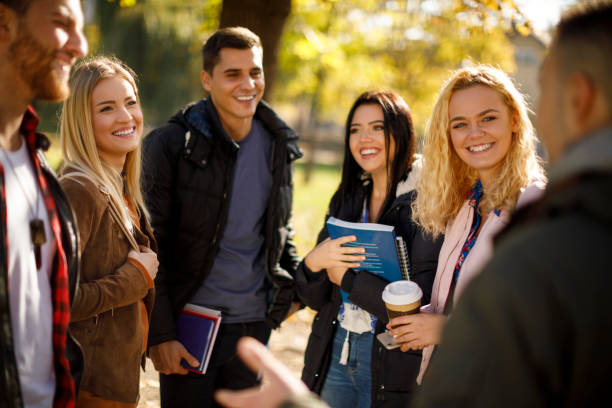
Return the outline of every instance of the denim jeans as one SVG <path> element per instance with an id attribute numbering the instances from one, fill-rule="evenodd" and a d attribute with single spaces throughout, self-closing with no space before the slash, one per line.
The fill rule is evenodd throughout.
<path id="1" fill-rule="evenodd" d="M 342 348 L 348 331 L 338 326 L 334 339 L 330 366 L 321 393 L 321 398 L 333 408 L 369 408 L 371 404 L 371 370 L 370 366 L 373 340 L 374 335 L 369 331 L 361 334 L 350 332 L 349 337 L 349 355 L 347 365 L 339 364 Z"/>

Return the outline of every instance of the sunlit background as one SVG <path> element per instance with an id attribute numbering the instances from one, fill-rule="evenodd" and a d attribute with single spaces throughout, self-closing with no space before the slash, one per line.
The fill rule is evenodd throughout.
<path id="1" fill-rule="evenodd" d="M 293 221 L 299 253 L 302 257 L 313 246 L 330 198 L 338 183 L 343 144 L 343 124 L 350 105 L 359 94 L 367 90 L 394 89 L 409 103 L 419 138 L 439 88 L 452 70 L 465 65 L 480 62 L 497 66 L 511 73 L 533 109 L 538 97 L 537 77 L 539 66 L 551 36 L 551 28 L 558 20 L 562 9 L 579 0 L 404 0 L 386 1 L 364 0 L 209 0 L 85 0 L 86 32 L 92 53 L 116 54 L 138 73 L 142 105 L 148 130 L 160 125 L 185 104 L 205 96 L 198 79 L 202 63 L 200 53 L 202 42 L 220 25 L 246 25 L 262 37 L 267 85 L 266 99 L 300 134 L 305 157 L 296 165 Z M 307 309 L 283 324 L 270 340 L 270 349 L 299 375 L 312 314 Z M 62 161 L 56 137 L 58 105 L 39 103 L 35 104 L 42 118 L 42 130 L 56 140 L 47 156 L 55 167 Z M 158 407 L 158 382 L 150 364 L 142 379 L 140 407 Z"/>

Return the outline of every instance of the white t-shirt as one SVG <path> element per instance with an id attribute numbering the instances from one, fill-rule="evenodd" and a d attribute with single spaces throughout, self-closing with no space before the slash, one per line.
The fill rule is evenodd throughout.
<path id="1" fill-rule="evenodd" d="M 42 194 L 36 178 L 34 167 L 29 157 L 25 141 L 22 140 L 21 146 L 16 152 L 0 151 L 0 158 L 4 171 L 4 180 L 6 197 L 8 246 L 8 292 L 14 345 L 21 390 L 26 408 L 50 408 L 53 404 L 55 385 L 52 340 L 52 296 L 50 282 L 50 276 L 56 245 L 50 226 Z M 43 220 L 47 241 L 41 248 L 41 269 L 37 270 L 29 223 L 35 217 Z"/>

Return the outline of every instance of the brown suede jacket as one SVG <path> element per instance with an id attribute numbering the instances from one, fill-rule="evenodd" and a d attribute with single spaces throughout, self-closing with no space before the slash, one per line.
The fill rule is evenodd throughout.
<path id="1" fill-rule="evenodd" d="M 88 178 L 74 175 L 75 169 L 68 166 L 60 183 L 74 209 L 81 241 L 80 281 L 76 297 L 73 302 L 70 328 L 74 336 L 81 345 L 85 358 L 85 367 L 80 388 L 108 400 L 134 403 L 138 400 L 140 367 L 144 361 L 143 349 L 146 339 L 144 331 L 148 328 L 150 314 L 154 300 L 153 282 L 141 265 L 127 258 L 131 247 L 121 228 L 111 216 L 108 195 Z M 140 215 L 141 229 L 135 228 L 133 234 L 137 243 L 157 251 L 151 228 L 145 217 Z M 146 310 L 146 321 L 143 305 Z"/>

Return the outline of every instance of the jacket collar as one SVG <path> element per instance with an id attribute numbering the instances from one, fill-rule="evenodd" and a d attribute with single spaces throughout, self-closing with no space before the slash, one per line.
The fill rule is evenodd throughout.
<path id="1" fill-rule="evenodd" d="M 182 113 L 183 119 L 186 123 L 199 133 L 208 138 L 213 138 L 213 134 L 220 133 L 224 139 L 231 141 L 231 140 L 221 125 L 221 124 L 216 111 L 210 99 L 202 99 L 199 101 L 188 105 L 184 108 Z"/>
<path id="2" fill-rule="evenodd" d="M 184 119 L 190 126 L 203 135 L 208 138 L 213 139 L 215 134 L 221 135 L 221 140 L 236 147 L 237 149 L 237 145 L 229 136 L 222 126 L 216 109 L 210 97 L 189 105 L 183 110 L 182 115 Z M 297 133 L 286 124 L 271 108 L 266 102 L 260 100 L 254 118 L 260 120 L 261 122 L 275 139 L 279 138 L 287 143 L 289 157 L 292 161 L 302 157 L 303 154 L 297 144 L 298 137 Z"/>
<path id="3" fill-rule="evenodd" d="M 413 163 L 411 169 L 404 179 L 399 182 L 396 188 L 395 198 L 391 204 L 379 219 L 383 219 L 390 210 L 398 206 L 410 205 L 414 198 L 416 183 L 420 175 L 422 167 L 422 156 L 419 154 L 415 154 Z M 369 196 L 372 185 L 372 179 L 366 176 L 363 180 L 362 188 L 358 189 L 353 200 L 345 205 L 344 208 L 350 208 L 350 213 L 348 218 L 355 220 L 357 216 L 356 214 L 360 214 L 362 210 L 364 200 Z M 345 220 L 346 215 L 342 212 L 338 217 Z"/>
<path id="4" fill-rule="evenodd" d="M 397 184 L 395 198 L 397 198 L 412 191 L 416 189 L 416 183 L 420 176 L 422 169 L 422 154 L 415 154 L 411 169 L 405 177 Z M 372 180 L 368 173 L 362 175 L 362 179 L 363 181 L 362 185 L 367 193 L 366 195 L 369 194 L 369 190 L 371 187 Z"/>
<path id="5" fill-rule="evenodd" d="M 416 188 L 416 183 L 420 176 L 422 168 L 422 156 L 419 154 L 415 154 L 411 169 L 406 178 L 398 183 L 396 190 L 396 197 L 399 197 L 404 194 L 408 193 Z"/>
<path id="6" fill-rule="evenodd" d="M 20 128 L 21 133 L 23 134 L 30 150 L 33 151 L 40 149 L 44 151 L 48 150 L 50 143 L 49 139 L 44 134 L 36 132 L 40 120 L 32 106 L 28 106 L 23 118 Z"/>
<path id="7" fill-rule="evenodd" d="M 612 172 L 612 127 L 609 127 L 584 138 L 571 146 L 559 160 L 550 170 L 549 175 L 549 187 L 553 187 L 572 176 L 587 172 Z"/>

